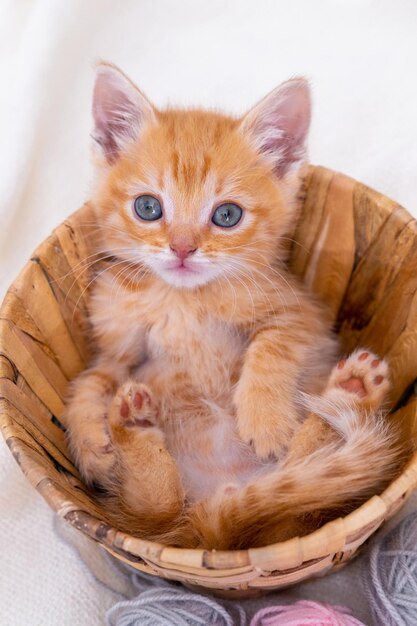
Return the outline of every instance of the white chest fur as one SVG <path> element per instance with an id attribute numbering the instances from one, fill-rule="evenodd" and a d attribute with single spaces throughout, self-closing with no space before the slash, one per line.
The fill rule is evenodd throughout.
<path id="1" fill-rule="evenodd" d="M 104 335 L 112 338 L 111 347 L 114 353 L 130 354 L 135 362 L 142 361 L 144 355 L 153 365 L 153 369 L 161 375 L 163 368 L 178 369 L 189 374 L 197 381 L 207 381 L 211 389 L 214 385 L 222 388 L 221 381 L 230 380 L 231 371 L 241 358 L 246 345 L 246 339 L 237 329 L 232 316 L 230 321 L 226 321 L 207 311 L 198 299 L 198 294 L 182 298 L 172 291 L 155 288 L 138 292 L 129 292 L 125 290 L 115 290 L 110 278 L 104 275 L 93 300 L 93 319 L 95 327 L 100 329 Z"/>
<path id="2" fill-rule="evenodd" d="M 204 372 L 208 373 L 212 370 L 222 368 L 226 371 L 230 370 L 240 357 L 244 348 L 245 339 L 236 329 L 233 324 L 222 321 L 208 315 L 196 315 L 182 307 L 177 307 L 157 317 L 149 330 L 147 338 L 147 348 L 148 356 L 153 359 L 167 358 L 189 369 L 198 370 L 200 375 Z"/>

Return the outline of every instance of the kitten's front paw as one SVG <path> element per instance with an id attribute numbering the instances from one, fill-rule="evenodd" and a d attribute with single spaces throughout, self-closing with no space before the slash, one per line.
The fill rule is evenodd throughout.
<path id="1" fill-rule="evenodd" d="M 286 409 L 281 400 L 268 398 L 265 394 L 260 394 L 257 399 L 246 398 L 246 402 L 241 399 L 237 403 L 237 421 L 239 434 L 242 440 L 253 447 L 258 457 L 262 459 L 267 459 L 272 457 L 279 458 L 288 447 L 293 430 L 291 425 L 296 423 L 296 411 L 289 403 Z"/>
<path id="2" fill-rule="evenodd" d="M 239 429 L 239 433 L 243 441 L 252 446 L 257 456 L 262 459 L 279 458 L 288 445 L 289 439 L 282 433 L 276 424 L 257 424 L 256 419 L 262 421 L 263 417 L 257 413 L 255 420 L 240 419 Z"/>
<path id="3" fill-rule="evenodd" d="M 107 427 L 107 415 L 104 411 L 100 412 L 91 407 L 86 418 L 79 421 L 78 428 L 72 430 L 70 425 L 67 432 L 68 443 L 78 466 L 87 484 L 92 484 L 96 482 L 103 485 L 106 483 L 106 477 L 110 475 L 115 461 L 114 448 Z"/>

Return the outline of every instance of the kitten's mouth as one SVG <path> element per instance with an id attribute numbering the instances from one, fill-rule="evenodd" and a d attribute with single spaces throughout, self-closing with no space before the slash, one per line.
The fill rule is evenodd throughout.
<path id="1" fill-rule="evenodd" d="M 182 275 L 189 274 L 194 274 L 198 273 L 196 269 L 194 269 L 182 261 L 182 262 L 177 263 L 166 266 L 165 270 L 166 269 L 170 271 L 175 272 Z"/>
<path id="2" fill-rule="evenodd" d="M 178 259 L 171 259 L 154 265 L 153 269 L 169 284 L 179 288 L 192 288 L 203 285 L 216 277 L 219 272 L 217 268 L 206 262 L 197 262 L 186 259 L 182 260 Z"/>

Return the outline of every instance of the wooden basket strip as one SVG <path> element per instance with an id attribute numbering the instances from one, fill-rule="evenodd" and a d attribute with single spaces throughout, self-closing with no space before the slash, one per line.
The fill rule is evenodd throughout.
<path id="1" fill-rule="evenodd" d="M 285 570 L 295 567 L 300 567 L 304 561 L 301 540 L 298 536 L 287 541 L 264 547 L 248 549 L 249 561 L 256 567 L 258 571 L 270 571 L 278 569 Z"/>
<path id="2" fill-rule="evenodd" d="M 99 541 L 101 545 L 126 562 L 135 567 L 137 563 L 145 566 L 145 556 L 138 556 L 134 555 L 120 547 L 124 542 L 125 535 L 101 520 L 98 519 L 90 513 L 80 509 L 68 511 L 63 517 L 76 528 L 95 541 Z M 150 542 L 143 542 L 150 545 L 144 547 L 143 552 L 151 554 L 155 551 L 155 546 L 160 545 Z"/>
<path id="3" fill-rule="evenodd" d="M 18 375 L 17 371 L 14 366 L 13 362 L 3 354 L 0 353 L 0 380 L 5 379 L 14 382 L 16 381 Z M 1 418 L 1 412 L 0 415 Z"/>
<path id="4" fill-rule="evenodd" d="M 303 563 L 321 558 L 329 553 L 327 545 L 328 537 L 327 524 L 312 533 L 300 538 L 300 548 L 302 560 Z M 337 537 L 336 543 L 338 550 L 342 548 L 344 544 L 340 541 L 340 537 Z M 345 540 L 346 542 L 346 527 L 343 528 Z M 340 532 L 340 527 L 338 527 L 338 532 Z"/>
<path id="5" fill-rule="evenodd" d="M 168 547 L 161 544 L 151 542 L 128 536 L 118 532 L 118 538 L 121 543 L 116 544 L 118 548 L 131 555 L 142 557 L 148 563 L 153 566 L 164 567 L 168 569 L 176 569 L 179 571 L 188 571 L 187 568 L 193 571 L 216 571 L 221 575 L 225 575 L 228 571 L 237 573 L 241 573 L 247 570 L 251 565 L 248 555 L 248 551 L 227 551 L 185 550 L 182 556 L 182 549 Z"/>
<path id="6" fill-rule="evenodd" d="M 356 181 L 355 182 L 353 197 L 354 216 L 356 251 L 356 265 L 366 253 L 370 244 L 379 237 L 379 233 L 382 228 L 389 217 L 397 211 L 401 214 L 404 210 L 398 204 L 377 192 Z"/>
<path id="7" fill-rule="evenodd" d="M 63 318 L 66 324 L 71 330 L 72 339 L 82 359 L 85 363 L 89 362 L 91 354 L 90 355 L 89 339 L 91 336 L 91 326 L 89 321 L 84 314 L 75 301 L 71 300 L 56 284 L 50 283 Z"/>
<path id="8" fill-rule="evenodd" d="M 14 285 L 12 285 L 6 294 L 0 310 L 0 319 L 6 320 L 15 326 L 17 325 L 20 329 L 32 337 L 38 342 L 43 343 L 44 339 L 40 330 L 36 325 L 31 316 L 27 308 L 16 292 Z M 52 351 L 48 348 L 46 348 L 52 357 Z"/>
<path id="9" fill-rule="evenodd" d="M 29 262 L 15 284 L 17 294 L 24 303 L 31 317 L 42 335 L 44 343 L 53 347 L 54 356 L 67 379 L 71 379 L 84 369 L 86 364 L 75 344 L 61 313 L 58 303 L 47 279 L 39 264 L 34 262 Z"/>
<path id="10" fill-rule="evenodd" d="M 0 334 L 3 351 L 10 359 L 14 359 L 15 364 L 26 380 L 29 385 L 53 415 L 60 415 L 63 409 L 63 402 L 68 382 L 55 362 L 45 353 L 37 342 L 6 320 L 0 320 Z"/>
<path id="11" fill-rule="evenodd" d="M 27 432 L 20 428 L 16 428 L 7 433 L 6 443 L 32 485 L 45 497 L 45 493 L 42 493 L 41 485 L 42 481 L 51 481 L 50 475 L 56 471 L 51 468 L 49 460 L 36 444 L 28 436 Z M 49 505 L 54 504 L 55 511 L 58 504 L 61 509 L 63 501 L 54 500 L 53 502 L 47 499 Z"/>
<path id="12" fill-rule="evenodd" d="M 360 260 L 354 270 L 339 314 L 340 334 L 344 348 L 347 353 L 351 351 L 358 345 L 364 345 L 372 348 L 384 356 L 387 351 L 386 341 L 375 326 L 374 319 L 375 315 L 381 323 L 391 315 L 393 310 L 387 311 L 381 306 L 384 299 L 389 295 L 392 284 L 399 274 L 400 268 L 409 271 L 400 260 L 401 255 L 407 256 L 408 252 L 415 247 L 415 237 L 414 228 L 410 228 L 405 223 L 413 219 L 405 212 L 396 212 L 388 217 L 375 240 L 368 246 L 367 253 Z M 391 321 L 395 331 L 391 330 L 390 337 L 399 335 L 401 326 L 395 316 Z M 368 326 L 375 329 L 373 333 L 368 332 Z M 404 281 L 400 275 L 399 279 L 405 288 Z M 407 309 L 399 315 L 407 314 Z M 407 305 L 403 298 L 401 304 Z M 389 255 L 384 253 L 389 250 Z"/>
<path id="13" fill-rule="evenodd" d="M 16 421 L 22 425 L 29 432 L 34 436 L 40 436 L 42 442 L 46 444 L 46 440 L 52 443 L 55 449 L 58 449 L 69 461 L 62 430 L 51 422 L 51 417 L 39 410 L 39 406 L 9 380 L 4 379 L 0 381 L 0 391 L 1 397 L 7 400 L 9 404 L 21 413 L 21 419 L 16 418 Z"/>
<path id="14" fill-rule="evenodd" d="M 21 432 L 11 430 L 6 442 L 31 484 L 36 488 L 49 504 L 60 516 L 65 518 L 71 512 L 87 509 L 91 511 L 90 518 L 94 515 L 102 516 L 102 512 L 99 505 L 83 491 L 71 490 L 59 471 L 52 465 L 50 459 L 37 447 L 32 444 Z"/>
<path id="15" fill-rule="evenodd" d="M 76 471 L 72 465 L 50 441 L 42 436 L 41 432 L 36 433 L 34 426 L 27 430 L 24 418 L 20 412 L 4 400 L 0 400 L 0 407 L 3 413 L 1 417 L 1 427 L 6 441 L 11 438 L 18 440 L 24 443 L 30 448 L 42 454 L 46 453 L 58 463 L 69 470 Z M 39 433 L 39 440 L 33 437 Z"/>
<path id="16" fill-rule="evenodd" d="M 319 230 L 304 277 L 304 282 L 326 305 L 332 321 L 335 320 L 349 282 L 354 263 L 355 253 L 354 223 L 353 214 L 353 191 L 355 182 L 341 174 L 334 174 L 327 191 Z"/>
<path id="17" fill-rule="evenodd" d="M 249 555 L 247 550 L 226 551 L 219 551 L 215 550 L 209 551 L 200 549 L 186 550 L 170 547 L 164 547 L 159 556 L 158 560 L 154 562 L 169 568 L 176 568 L 180 569 L 185 566 L 191 571 L 197 568 L 211 569 L 222 572 L 222 576 L 231 571 L 238 573 L 244 573 L 250 565 Z"/>
<path id="18" fill-rule="evenodd" d="M 212 594 L 220 598 L 232 600 L 237 600 L 251 598 L 261 598 L 265 593 L 263 590 L 251 588 L 243 585 L 242 586 L 230 588 L 223 587 L 211 591 Z M 183 581 L 181 584 L 192 591 L 199 593 L 205 589 L 200 586 L 193 584 L 187 581 Z M 271 588 L 272 591 L 274 588 Z"/>
<path id="19" fill-rule="evenodd" d="M 356 545 L 357 540 L 362 544 L 369 535 L 371 533 L 381 525 L 386 518 L 387 512 L 385 515 L 372 519 L 369 523 L 365 524 L 357 531 L 352 533 L 346 538 L 346 542 L 343 551 L 345 553 L 349 551 L 348 546 Z"/>
<path id="20" fill-rule="evenodd" d="M 403 229 L 390 249 L 390 257 L 386 260 L 376 259 L 374 254 L 370 255 L 373 259 L 372 270 L 368 265 L 362 268 L 362 279 L 366 278 L 363 274 L 369 270 L 373 273 L 371 285 L 377 289 L 374 307 L 372 311 L 372 316 L 360 335 L 360 340 L 366 343 L 368 335 L 373 336 L 379 327 L 382 334 L 381 342 L 383 353 L 386 354 L 399 335 L 408 317 L 410 307 L 413 303 L 417 286 L 417 274 L 415 270 L 417 259 L 417 228 L 413 221 Z M 390 319 L 390 314 L 396 314 L 394 318 Z M 376 256 L 378 251 L 375 249 Z"/>
<path id="21" fill-rule="evenodd" d="M 164 572 L 169 574 L 172 579 L 184 581 L 192 581 L 197 584 L 211 587 L 213 583 L 218 587 L 238 585 L 239 587 L 243 584 L 247 585 L 250 581 L 259 578 L 259 573 L 250 567 L 243 572 L 237 573 L 233 570 L 229 570 L 227 574 L 223 570 L 217 571 L 213 571 L 201 569 L 192 569 L 167 567 L 152 563 L 148 563 L 154 572 L 165 575 Z"/>
<path id="22" fill-rule="evenodd" d="M 291 585 L 297 582 L 302 582 L 312 577 L 322 576 L 332 568 L 333 564 L 331 555 L 324 559 L 305 568 L 302 571 L 295 569 L 291 572 L 267 577 L 260 577 L 248 583 L 250 588 L 262 588 L 266 590 L 280 589 Z"/>
<path id="23" fill-rule="evenodd" d="M 183 558 L 183 564 L 180 564 L 178 558 L 176 559 L 177 563 L 174 564 L 170 562 L 145 556 L 142 557 L 147 565 L 155 572 L 159 572 L 166 571 L 174 579 L 179 579 L 183 580 L 188 579 L 189 576 L 198 577 L 200 581 L 209 581 L 214 579 L 227 581 L 228 584 L 232 579 L 241 582 L 251 580 L 254 576 L 258 576 L 260 572 L 255 572 L 253 565 L 249 563 L 244 567 L 231 567 L 227 569 L 210 569 L 202 565 L 198 566 L 198 556 L 188 555 L 188 558 Z M 232 557 L 234 553 L 232 551 L 229 556 Z M 195 565 L 189 565 L 193 560 Z M 194 552 L 201 552 L 199 549 Z"/>
<path id="24" fill-rule="evenodd" d="M 60 425 L 54 418 L 52 414 L 30 387 L 27 382 L 19 372 L 15 385 L 27 398 L 29 402 L 37 408 L 31 410 L 31 414 L 27 419 L 39 428 L 39 423 L 43 424 L 41 430 L 45 431 L 45 435 L 49 437 L 48 428 L 55 429 L 57 428 L 62 431 L 62 427 Z M 26 416 L 26 412 L 23 409 L 22 411 Z"/>
<path id="25" fill-rule="evenodd" d="M 414 442 L 414 448 L 417 448 L 417 398 L 414 394 L 405 406 L 403 406 L 396 411 L 390 414 L 390 418 L 394 424 L 399 424 L 402 436 L 402 437 L 407 443 Z"/>
<path id="26" fill-rule="evenodd" d="M 29 307 L 27 303 L 21 299 L 22 293 L 25 298 L 24 284 L 22 280 L 22 289 L 18 290 L 14 284 L 9 288 L 1 307 L 0 312 L 0 318 L 8 320 L 18 327 L 42 345 L 43 350 L 52 358 L 56 360 L 55 353 L 47 344 L 44 335 L 31 316 Z M 61 315 L 67 326 L 67 328 L 71 328 L 71 334 L 73 342 L 82 358 L 85 363 L 87 360 L 87 351 L 85 347 L 86 342 L 84 329 L 87 325 L 86 322 L 82 322 L 83 329 L 82 334 L 79 329 L 76 320 L 82 316 L 80 310 L 73 316 L 69 313 L 70 303 L 66 301 L 65 294 L 57 290 L 59 295 L 58 304 Z M 30 261 L 22 271 L 18 278 L 18 280 L 25 275 L 29 266 L 39 264 L 34 261 Z M 55 336 L 53 340 L 54 345 L 60 338 Z M 75 309 L 75 303 L 74 303 L 71 310 Z M 55 297 L 57 297 L 57 293 L 53 292 Z"/>
<path id="27" fill-rule="evenodd" d="M 387 509 L 387 517 L 392 516 L 393 509 L 397 510 L 397 504 L 402 503 L 410 494 L 413 489 L 417 487 L 417 453 L 414 453 L 412 457 L 402 471 L 399 477 L 392 482 L 383 492 L 380 497 L 384 502 Z"/>
<path id="28" fill-rule="evenodd" d="M 161 563 L 156 562 L 146 558 L 146 562 L 153 568 L 161 568 L 174 572 L 172 573 L 179 572 L 197 576 L 198 575 L 204 574 L 205 578 L 229 579 L 231 577 L 242 576 L 241 580 L 245 580 L 245 575 L 253 571 L 253 565 L 251 564 L 244 567 L 238 567 L 211 569 L 203 566 L 199 567 L 193 567 L 187 564 L 181 565 L 163 562 Z M 261 574 L 258 571 L 256 575 Z M 247 580 L 251 579 L 253 577 L 249 577 Z"/>
<path id="29" fill-rule="evenodd" d="M 129 559 L 126 555 L 116 551 L 103 543 L 103 548 L 110 554 L 114 557 L 126 564 L 134 568 L 139 571 L 152 575 L 159 578 L 159 574 L 154 571 L 148 564 L 139 559 L 135 561 Z"/>
<path id="30" fill-rule="evenodd" d="M 347 545 L 361 536 L 366 535 L 367 529 L 369 526 L 378 525 L 386 516 L 387 512 L 387 508 L 383 500 L 378 496 L 374 496 L 357 509 L 344 518 Z"/>
<path id="31" fill-rule="evenodd" d="M 42 368 L 42 372 L 46 375 L 58 393 L 62 398 L 68 383 L 68 380 L 62 372 L 58 364 L 53 351 L 45 342 L 43 336 L 39 339 L 33 336 L 19 326 L 20 320 L 15 321 L 3 317 L 0 321 L 0 330 L 2 341 L 2 347 L 5 346 L 4 352 L 7 356 L 7 349 L 15 342 L 19 343 L 35 360 L 39 359 L 38 368 Z M 23 361 L 19 354 L 13 353 L 14 363 L 19 371 L 22 369 L 17 365 Z"/>
<path id="32" fill-rule="evenodd" d="M 42 332 L 31 316 L 28 311 L 31 310 L 31 302 L 23 303 L 20 297 L 19 289 L 13 285 L 9 290 L 4 301 L 0 311 L 0 320 L 6 321 L 2 328 L 9 327 L 16 330 L 12 331 L 18 333 L 22 341 L 26 343 L 29 337 L 33 339 L 36 343 L 36 353 L 40 347 L 45 354 L 59 366 L 55 353 L 49 346 Z M 27 395 L 31 395 L 32 400 L 39 405 L 40 410 L 44 410 L 50 413 L 37 394 L 33 392 L 29 385 L 24 383 L 24 379 L 20 371 L 17 383 L 24 391 Z M 59 331 L 54 334 L 50 334 L 49 341 L 52 345 L 59 344 L 59 340 L 62 335 Z M 30 268 L 31 264 L 30 262 L 20 274 L 18 281 L 22 278 L 22 287 L 21 291 L 25 293 L 24 286 L 24 277 L 27 277 L 26 269 Z M 40 294 L 38 291 L 34 298 L 35 300 L 39 298 Z M 35 369 L 31 368 L 30 371 L 36 373 L 36 366 Z M 45 314 L 45 319 L 52 319 Z M 62 385 L 67 386 L 67 379 Z M 47 326 L 40 318 L 41 324 Z M 6 329 L 6 335 L 10 334 Z M 61 391 L 64 389 L 61 384 Z M 64 340 L 64 347 L 66 347 Z"/>
<path id="33" fill-rule="evenodd" d="M 247 551 L 236 551 L 224 552 L 224 558 L 219 560 L 218 564 L 214 565 L 207 555 L 216 555 L 217 551 L 207 551 L 198 549 L 192 550 L 184 550 L 169 547 L 163 549 L 158 558 L 150 558 L 146 559 L 149 564 L 153 566 L 160 566 L 172 570 L 188 572 L 194 574 L 204 571 L 206 576 L 218 576 L 223 577 L 233 575 L 238 575 L 246 573 L 252 569 Z"/>
<path id="34" fill-rule="evenodd" d="M 119 550 L 132 557 L 140 558 L 158 561 L 160 553 L 167 546 L 156 542 L 149 541 L 128 535 L 119 531 L 115 538 L 114 547 Z"/>
<path id="35" fill-rule="evenodd" d="M 346 543 L 344 547 L 343 552 L 353 554 L 383 523 L 387 518 L 387 516 L 384 516 L 374 522 L 369 524 L 365 527 L 358 533 L 356 538 L 350 538 Z"/>
<path id="36" fill-rule="evenodd" d="M 293 247 L 290 264 L 291 269 L 299 278 L 303 279 L 309 263 L 314 245 L 319 235 L 321 222 L 327 195 L 328 189 L 334 176 L 334 172 L 318 167 L 311 170 L 308 180 L 308 186 L 306 190 L 306 195 L 294 236 L 296 242 Z"/>
<path id="37" fill-rule="evenodd" d="M 416 380 L 417 362 L 417 335 L 415 329 L 417 326 L 417 291 L 413 297 L 411 302 L 408 306 L 408 313 L 406 318 L 402 317 L 403 323 L 400 334 L 393 345 L 390 348 L 386 355 L 389 361 L 392 380 L 395 381 L 394 392 L 392 395 L 392 402 L 395 403 L 401 398 L 403 390 L 407 389 Z M 394 311 L 395 301 L 395 297 L 390 299 L 389 307 L 389 311 Z M 405 299 L 399 296 L 397 303 Z M 415 430 L 415 439 L 417 445 L 417 430 Z"/>
<path id="38" fill-rule="evenodd" d="M 204 550 L 196 549 L 180 549 L 168 546 L 163 548 L 159 555 L 158 560 L 159 563 L 167 567 L 172 568 L 176 566 L 181 566 L 185 565 L 194 568 L 201 568 L 203 564 Z"/>
<path id="39" fill-rule="evenodd" d="M 162 567 L 156 566 L 152 568 L 152 573 L 160 576 L 169 580 L 179 581 L 188 586 L 190 584 L 197 586 L 201 591 L 201 586 L 207 589 L 216 589 L 233 588 L 233 586 L 229 584 L 229 581 L 223 579 L 221 580 L 214 578 L 210 578 L 204 581 L 204 577 L 188 575 L 182 572 L 171 570 L 166 570 Z M 239 585 L 235 585 L 234 587 L 246 589 L 248 584 L 244 582 Z"/>
<path id="40" fill-rule="evenodd" d="M 76 303 L 83 313 L 87 312 L 86 299 L 86 293 L 83 287 L 79 285 L 77 278 L 74 274 L 74 269 L 70 264 L 61 247 L 60 241 L 57 235 L 57 230 L 65 227 L 61 224 L 36 250 L 33 259 L 36 262 L 43 268 L 48 277 L 52 290 L 58 289 L 63 291 L 66 295 L 66 297 Z"/>
<path id="41" fill-rule="evenodd" d="M 332 567 L 333 571 L 337 571 L 347 565 L 349 561 L 357 555 L 360 549 L 361 548 L 354 550 L 346 550 L 346 551 L 342 553 L 340 561 L 339 561 Z"/>
<path id="42" fill-rule="evenodd" d="M 19 439 L 21 441 L 26 445 L 44 455 L 48 454 L 43 445 L 43 441 L 39 442 L 33 438 L 31 433 L 25 427 L 25 425 L 21 425 L 22 420 L 24 423 L 24 418 L 8 401 L 1 397 L 0 402 L 1 414 L 0 421 L 5 442 L 6 441 L 11 438 Z"/>
<path id="43" fill-rule="evenodd" d="M 251 563 L 248 550 L 221 551 L 219 550 L 204 550 L 203 556 L 202 567 L 209 569 L 224 570 L 235 569 L 242 570 L 247 567 L 247 565 Z"/>
<path id="44" fill-rule="evenodd" d="M 88 319 L 86 303 L 86 293 L 83 294 L 65 255 L 60 246 L 59 238 L 55 234 L 43 243 L 37 250 L 33 260 L 40 266 L 46 277 L 58 303 L 63 318 L 71 334 L 78 351 L 85 362 L 89 360 L 89 352 L 87 342 L 90 327 Z"/>

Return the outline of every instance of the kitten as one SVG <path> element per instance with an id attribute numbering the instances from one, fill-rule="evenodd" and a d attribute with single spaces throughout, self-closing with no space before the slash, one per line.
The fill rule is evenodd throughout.
<path id="1" fill-rule="evenodd" d="M 375 414 L 389 386 L 387 364 L 363 350 L 336 365 L 337 346 L 322 309 L 285 268 L 285 237 L 297 217 L 297 201 L 310 119 L 310 92 L 305 79 L 295 78 L 278 87 L 240 119 L 201 110 L 157 110 L 121 71 L 104 63 L 98 69 L 93 98 L 94 134 L 98 180 L 92 200 L 98 227 L 97 248 L 108 262 L 95 279 L 89 302 L 97 356 L 86 371 L 73 381 L 65 415 L 70 449 L 87 484 L 100 483 L 109 493 L 106 503 L 119 528 L 141 536 L 185 546 L 231 548 L 263 545 L 306 531 L 354 498 L 366 498 L 391 477 L 399 457 L 391 434 Z M 303 435 L 309 410 L 320 416 L 319 436 L 304 448 Z"/>

